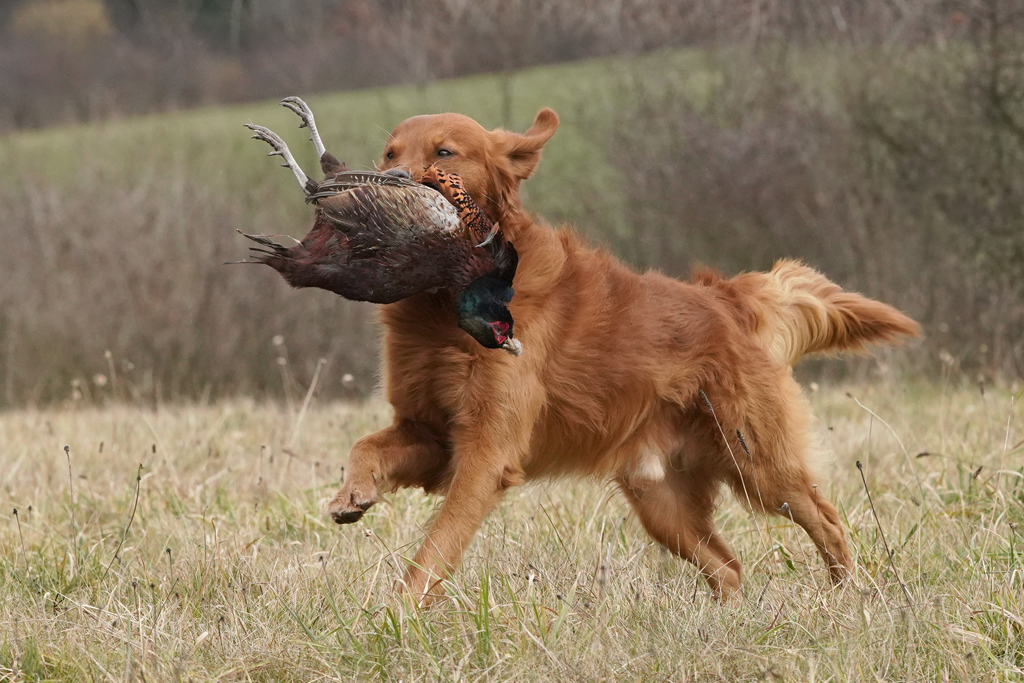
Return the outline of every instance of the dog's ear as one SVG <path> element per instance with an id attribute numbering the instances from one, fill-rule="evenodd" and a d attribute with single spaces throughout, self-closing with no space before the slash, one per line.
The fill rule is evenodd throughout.
<path id="1" fill-rule="evenodd" d="M 540 110 L 536 116 L 533 124 L 525 134 L 520 134 L 502 130 L 492 131 L 492 135 L 496 137 L 498 151 L 506 157 L 511 173 L 519 180 L 524 180 L 531 176 L 539 163 L 541 150 L 557 129 L 560 120 L 557 114 L 549 107 Z"/>

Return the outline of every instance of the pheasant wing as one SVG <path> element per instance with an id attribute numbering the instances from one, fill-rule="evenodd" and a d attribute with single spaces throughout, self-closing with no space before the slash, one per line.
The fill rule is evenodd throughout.
<path id="1" fill-rule="evenodd" d="M 406 187 L 421 187 L 419 184 L 401 175 L 371 171 L 344 171 L 335 174 L 318 184 L 317 191 L 308 196 L 307 201 L 313 203 L 319 203 L 323 199 L 356 187 L 365 186 Z"/>
<path id="2" fill-rule="evenodd" d="M 435 240 L 454 240 L 460 232 L 459 216 L 454 207 L 437 192 L 416 184 L 409 186 L 375 185 L 368 183 L 319 199 L 318 203 L 325 219 L 348 236 L 355 257 L 370 257 L 375 253 L 397 249 L 408 249 L 412 252 L 429 235 Z M 423 257 L 428 257 L 425 246 Z"/>

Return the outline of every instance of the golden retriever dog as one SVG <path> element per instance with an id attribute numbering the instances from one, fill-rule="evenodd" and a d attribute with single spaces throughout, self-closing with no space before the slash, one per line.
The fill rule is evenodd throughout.
<path id="1" fill-rule="evenodd" d="M 636 273 L 568 230 L 556 230 L 530 217 L 520 204 L 519 184 L 531 176 L 560 121 L 554 111 L 543 108 L 526 134 L 486 129 L 465 115 L 451 114 L 416 116 L 397 125 L 386 143 L 380 169 L 404 168 L 417 180 L 431 164 L 460 176 L 476 203 L 499 224 L 520 255 L 511 309 L 524 350 L 520 357 L 482 347 L 458 327 L 451 292 L 424 293 L 382 308 L 384 388 L 394 411 L 393 424 L 354 443 L 344 484 L 327 509 L 336 523 L 356 522 L 383 491 L 416 486 L 445 497 L 399 587 L 422 603 L 442 593 L 439 583 L 455 570 L 483 520 L 510 487 L 547 476 L 605 477 L 615 481 L 650 535 L 670 551 L 695 564 L 719 599 L 740 590 L 741 566 L 712 521 L 717 493 L 723 481 L 754 511 L 784 515 L 806 530 L 837 584 L 850 576 L 852 562 L 837 511 L 816 489 L 810 408 L 791 372 L 791 364 L 807 353 L 851 350 L 920 333 L 916 323 L 893 308 L 843 290 L 812 269 L 792 261 L 781 261 L 768 273 L 748 273 L 729 279 L 701 270 L 689 284 L 654 272 Z"/>

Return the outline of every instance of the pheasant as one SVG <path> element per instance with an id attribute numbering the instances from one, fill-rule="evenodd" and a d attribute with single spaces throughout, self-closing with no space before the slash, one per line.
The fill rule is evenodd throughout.
<path id="1" fill-rule="evenodd" d="M 255 263 L 263 263 L 277 270 L 294 287 L 319 287 L 349 299 L 377 303 L 392 303 L 424 291 L 445 290 L 453 292 L 459 326 L 486 348 L 500 348 L 519 356 L 523 345 L 513 337 L 514 321 L 507 307 L 513 295 L 512 282 L 518 262 L 518 254 L 497 227 L 471 199 L 458 176 L 433 167 L 424 172 L 421 184 L 412 180 L 407 172 L 394 169 L 384 173 L 350 170 L 324 148 L 310 108 L 300 98 L 288 98 L 281 103 L 299 115 L 309 130 L 326 179 L 317 183 L 301 170 L 282 138 L 265 127 L 246 124 L 254 133 L 253 137 L 271 144 L 270 156 L 281 155 L 306 194 L 306 201 L 317 206 L 313 227 L 298 244 L 287 248 L 264 236 L 241 233 L 261 246 L 251 250 L 259 255 Z"/>

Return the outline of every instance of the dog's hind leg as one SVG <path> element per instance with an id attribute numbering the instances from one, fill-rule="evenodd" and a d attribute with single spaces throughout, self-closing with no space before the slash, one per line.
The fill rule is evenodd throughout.
<path id="1" fill-rule="evenodd" d="M 744 498 L 753 509 L 779 515 L 796 523 L 808 533 L 829 570 L 832 581 L 838 585 L 850 576 L 853 565 L 837 509 L 819 493 L 811 464 L 810 407 L 795 381 L 786 373 L 773 392 L 774 399 L 752 402 L 756 407 L 740 412 L 731 410 L 730 405 L 721 405 L 718 416 L 729 438 L 731 452 L 722 458 L 734 467 L 726 466 L 725 476 L 738 497 Z M 735 434 L 738 427 L 742 430 L 744 441 Z"/>
<path id="2" fill-rule="evenodd" d="M 739 591 L 741 578 L 740 564 L 716 528 L 713 519 L 714 504 L 717 482 L 703 473 L 685 473 L 669 468 L 664 478 L 656 484 L 643 490 L 632 488 L 623 480 L 619 480 L 619 486 L 634 509 L 647 532 L 670 551 L 696 565 L 717 597 L 723 601 Z"/>
<path id="3" fill-rule="evenodd" d="M 853 565 L 838 513 L 835 507 L 820 494 L 806 475 L 798 481 L 788 481 L 784 486 L 767 487 L 764 503 L 767 510 L 794 522 L 803 528 L 811 538 L 828 569 L 833 583 L 840 584 L 850 578 Z"/>
<path id="4" fill-rule="evenodd" d="M 344 484 L 326 509 L 335 522 L 342 524 L 358 521 L 366 510 L 377 502 L 379 489 L 388 490 L 399 487 L 421 486 L 429 492 L 443 487 L 447 473 L 448 455 L 439 435 L 422 423 L 397 418 L 392 426 L 358 439 L 352 448 Z"/>

